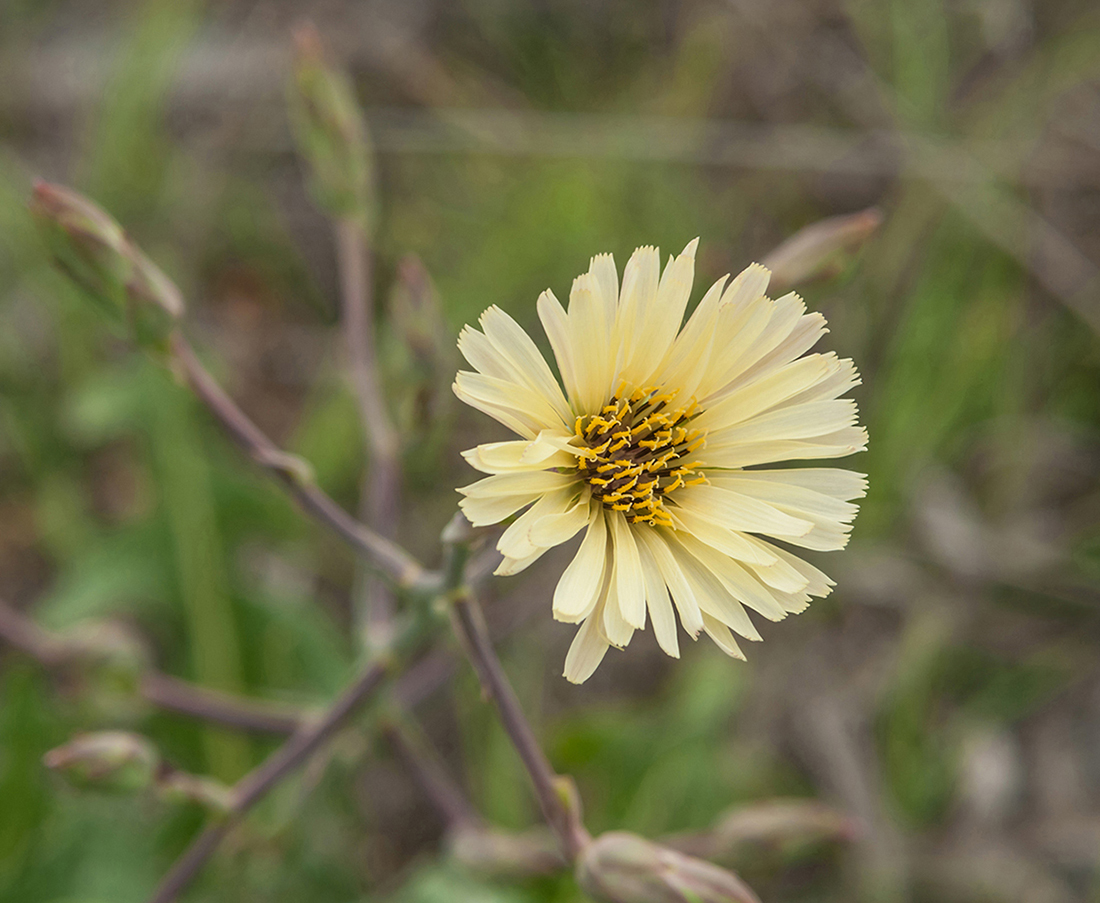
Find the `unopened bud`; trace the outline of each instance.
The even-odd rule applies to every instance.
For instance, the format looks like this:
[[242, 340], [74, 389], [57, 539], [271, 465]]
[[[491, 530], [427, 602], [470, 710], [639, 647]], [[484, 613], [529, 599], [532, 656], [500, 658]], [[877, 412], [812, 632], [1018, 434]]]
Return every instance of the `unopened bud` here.
[[859, 824], [850, 817], [822, 803], [812, 800], [772, 800], [734, 809], [720, 819], [711, 833], [713, 856], [722, 861], [741, 858], [746, 854], [768, 850], [784, 854], [821, 843], [853, 841], [859, 834]]
[[774, 292], [815, 280], [835, 276], [842, 270], [847, 258], [866, 242], [879, 228], [883, 219], [881, 211], [874, 207], [852, 214], [835, 216], [808, 225], [783, 242], [765, 257], [761, 263], [772, 271], [770, 285]]
[[500, 879], [512, 879], [557, 873], [566, 865], [553, 835], [546, 829], [534, 829], [517, 835], [483, 827], [463, 827], [452, 832], [449, 838], [450, 853], [455, 860], [469, 870], [485, 876]]
[[59, 267], [112, 318], [127, 325], [138, 344], [160, 347], [184, 312], [182, 297], [170, 279], [130, 241], [122, 228], [109, 214], [80, 194], [59, 186], [39, 182], [35, 185], [30, 205], [31, 212], [38, 220]]
[[117, 692], [131, 693], [136, 691], [142, 675], [151, 667], [150, 653], [142, 638], [124, 624], [116, 621], [87, 621], [70, 628], [63, 636], [72, 659], [81, 670], [83, 676], [100, 683], [107, 689]]
[[678, 852], [635, 835], [623, 832], [613, 832], [599, 836], [583, 850], [577, 863], [577, 881], [586, 892], [607, 903], [759, 903], [759, 899], [736, 875], [711, 863]]
[[164, 769], [156, 784], [156, 788], [161, 799], [171, 803], [188, 802], [198, 804], [216, 815], [227, 815], [233, 811], [234, 795], [231, 788], [213, 779], [173, 769]]
[[132, 733], [117, 731], [104, 731], [79, 735], [68, 743], [45, 754], [44, 761], [46, 766], [60, 773], [76, 786], [125, 793], [146, 789], [154, 784], [160, 763], [160, 756], [147, 738]]
[[419, 364], [428, 368], [437, 367], [448, 343], [439, 295], [424, 264], [417, 256], [410, 254], [403, 257], [397, 267], [396, 277], [389, 299], [389, 308], [392, 320], [405, 344]]
[[303, 24], [294, 31], [296, 56], [289, 100], [292, 127], [301, 153], [309, 167], [311, 189], [319, 206], [332, 215], [360, 217], [369, 234], [374, 226], [373, 156], [365, 121], [355, 99], [351, 85], [345, 74], [326, 64], [319, 35], [313, 25]]

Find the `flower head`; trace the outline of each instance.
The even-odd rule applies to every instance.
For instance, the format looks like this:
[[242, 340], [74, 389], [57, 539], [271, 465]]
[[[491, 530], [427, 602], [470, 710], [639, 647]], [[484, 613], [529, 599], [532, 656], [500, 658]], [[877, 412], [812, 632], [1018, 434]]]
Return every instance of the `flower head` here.
[[558, 582], [552, 602], [555, 619], [582, 624], [566, 658], [565, 677], [579, 684], [592, 674], [611, 645], [622, 649], [649, 619], [662, 650], [679, 657], [676, 617], [693, 638], [705, 631], [730, 656], [744, 658], [733, 635], [760, 640], [745, 608], [774, 621], [805, 609], [813, 596], [827, 596], [833, 583], [822, 572], [774, 542], [815, 550], [843, 549], [867, 481], [863, 475], [836, 468], [772, 468], [778, 462], [841, 457], [866, 448], [866, 431], [858, 425], [855, 401], [839, 397], [860, 382], [853, 363], [832, 353], [807, 353], [826, 331], [824, 319], [793, 293], [774, 300], [765, 296], [770, 272], [758, 264], [712, 285], [681, 329], [693, 282], [696, 239], [661, 272], [656, 248], [635, 250], [620, 279], [611, 255], [599, 255], [573, 284], [567, 311], [548, 289], [538, 300], [538, 312], [558, 364], [564, 391], [532, 340], [514, 320], [494, 305], [480, 317], [481, 332], [466, 326], [458, 346], [476, 372], [460, 371], [454, 387], [459, 398], [513, 430], [521, 439], [481, 445], [464, 453], [469, 464], [490, 476], [460, 490], [464, 515], [477, 527], [499, 522], [527, 509], [506, 528], [497, 545], [504, 558], [497, 574], [514, 574], [584, 529], [579, 551]]

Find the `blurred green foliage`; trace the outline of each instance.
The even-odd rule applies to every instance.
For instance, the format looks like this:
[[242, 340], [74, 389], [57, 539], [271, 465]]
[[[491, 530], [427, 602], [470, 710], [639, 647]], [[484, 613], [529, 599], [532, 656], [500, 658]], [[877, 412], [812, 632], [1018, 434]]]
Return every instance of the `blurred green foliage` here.
[[[704, 826], [734, 803], [785, 795], [849, 799], [785, 724], [807, 714], [786, 697], [817, 689], [805, 662], [827, 645], [844, 682], [871, 667], [850, 648], [869, 632], [890, 648], [858, 713], [877, 773], [872, 813], [928, 846], [952, 836], [963, 799], [964, 741], [976, 723], [1012, 733], [1095, 678], [1099, 538], [1095, 474], [1044, 497], [1043, 458], [1024, 436], [1080, 445], [1094, 468], [1100, 425], [1100, 355], [1095, 334], [1036, 285], [1031, 275], [927, 183], [903, 178], [836, 188], [809, 174], [609, 158], [390, 153], [380, 152], [379, 298], [403, 253], [418, 253], [436, 282], [452, 334], [493, 302], [532, 326], [537, 293], [551, 285], [561, 298], [593, 253], [611, 249], [621, 265], [639, 243], [674, 251], [701, 234], [700, 284], [736, 270], [808, 221], [876, 201], [887, 213], [883, 231], [838, 280], [805, 288], [808, 304], [830, 317], [830, 347], [855, 359], [866, 379], [857, 395], [871, 436], [870, 452], [852, 464], [871, 476], [850, 556], [870, 573], [873, 551], [896, 552], [963, 607], [928, 601], [918, 586], [901, 602], [871, 603], [846, 589], [769, 634], [746, 667], [698, 647], [673, 667], [637, 649], [578, 692], [556, 678], [567, 635], [542, 610], [502, 651], [556, 765], [577, 777], [593, 831], [619, 827], [652, 836]], [[248, 14], [172, 0], [98, 9], [87, 3], [7, 4], [0, 55], [13, 73], [85, 20], [102, 75], [63, 133], [50, 133], [51, 111], [0, 107], [0, 129], [12, 146], [0, 152], [0, 592], [57, 630], [110, 614], [141, 628], [162, 668], [210, 686], [311, 703], [332, 696], [355, 661], [348, 600], [355, 562], [240, 459], [201, 410], [156, 364], [132, 354], [51, 268], [23, 209], [31, 173], [70, 182], [109, 209], [186, 292], [194, 335], [236, 397], [279, 441], [312, 461], [323, 487], [354, 509], [364, 455], [351, 394], [342, 377], [326, 222], [307, 203], [290, 153], [243, 142], [230, 153], [209, 147], [239, 139], [248, 122], [190, 141], [172, 97], [210, 56], [235, 51], [210, 35], [235, 29]], [[474, 4], [438, 11], [440, 58], [459, 75], [454, 97], [490, 107], [499, 95], [539, 110], [700, 115], [852, 127], [841, 107], [762, 83], [761, 68], [735, 61], [753, 42], [732, 6], [598, 4], [613, 28], [579, 4]], [[104, 722], [98, 702], [5, 652], [0, 669], [0, 901], [85, 903], [142, 901], [200, 824], [199, 811], [73, 792], [44, 772], [41, 755], [83, 728], [111, 726], [140, 728], [180, 767], [233, 781], [273, 744], [141, 709]], [[355, 764], [386, 753], [355, 732], [336, 743], [331, 767], [281, 788], [215, 862], [189, 900], [515, 903], [580, 899], [567, 878], [509, 886], [476, 879], [433, 854], [440, 825], [409, 788], [401, 796]], [[967, 141], [997, 137], [1034, 142], [1055, 99], [1098, 75], [1100, 24], [1077, 4], [988, 4], [1026, 11], [1030, 37], [1000, 63], [967, 5], [899, 1], [846, 4], [847, 40], [858, 42], [902, 127]], [[919, 536], [927, 478], [946, 469], [963, 475], [975, 505], [995, 519], [1031, 503], [1058, 519], [1059, 578], [956, 574]], [[537, 818], [521, 769], [467, 672], [452, 687], [457, 716], [435, 701], [425, 711], [484, 813], [500, 825], [521, 829]], [[410, 449], [406, 542], [428, 556], [468, 474], [455, 452], [492, 433], [491, 424], [442, 407], [443, 439]], [[743, 873], [770, 899], [849, 900], [867, 885], [830, 850], [775, 870], [748, 862]], [[790, 7], [785, 28], [808, 48], [828, 16]], [[982, 45], [996, 67], [997, 83], [960, 100]], [[367, 101], [384, 104], [403, 91], [373, 70], [358, 80]], [[285, 112], [269, 96], [251, 117], [285, 138]], [[223, 84], [202, 102], [212, 118], [239, 86]], [[1068, 885], [1095, 900], [1095, 860]], [[520, 586], [545, 595], [552, 565]], [[888, 899], [913, 898], [902, 876]]]

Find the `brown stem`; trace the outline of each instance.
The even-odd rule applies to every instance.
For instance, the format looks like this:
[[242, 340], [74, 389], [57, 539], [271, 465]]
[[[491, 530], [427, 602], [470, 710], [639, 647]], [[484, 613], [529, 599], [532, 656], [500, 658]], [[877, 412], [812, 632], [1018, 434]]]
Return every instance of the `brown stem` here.
[[292, 734], [300, 728], [306, 716], [303, 711], [295, 707], [244, 698], [205, 688], [156, 671], [150, 671], [141, 678], [140, 692], [147, 701], [159, 708], [198, 719], [250, 731], [280, 735]]
[[567, 860], [572, 862], [591, 839], [581, 820], [577, 806], [565, 802], [566, 786], [562, 778], [555, 773], [539, 744], [493, 648], [480, 606], [468, 591], [464, 591], [454, 600], [452, 608], [454, 628], [485, 692], [495, 703], [501, 721], [531, 778], [543, 815], [556, 837]]
[[280, 450], [237, 406], [200, 362], [185, 337], [177, 332], [171, 339], [171, 352], [175, 363], [191, 388], [231, 437], [253, 460], [276, 478], [307, 513], [329, 527], [402, 587], [418, 587], [431, 582], [431, 577], [413, 557], [398, 545], [356, 520], [316, 485], [305, 471], [303, 462]]
[[426, 796], [452, 830], [483, 825], [483, 820], [466, 797], [461, 788], [448, 772], [436, 753], [417, 729], [399, 716], [386, 720], [382, 727], [382, 733], [394, 753], [402, 762]]
[[[371, 287], [372, 257], [367, 235], [359, 218], [343, 217], [335, 222], [338, 267], [340, 272], [342, 314], [352, 382], [355, 391], [364, 438], [370, 451], [369, 470], [365, 477], [360, 514], [368, 526], [386, 539], [393, 539], [400, 502], [399, 436], [389, 416], [380, 379], [375, 345], [373, 300]], [[366, 574], [359, 589], [361, 626], [375, 633], [386, 628], [394, 608], [393, 593], [373, 575]]]
[[[304, 711], [295, 707], [246, 698], [204, 688], [150, 668], [140, 678], [139, 691], [144, 699], [160, 708], [208, 721], [246, 730], [274, 734], [292, 734], [299, 728], [305, 719]], [[68, 642], [65, 637], [42, 628], [32, 620], [8, 605], [0, 602], [0, 639], [30, 656], [47, 668], [63, 667], [87, 652], [81, 647]]]
[[294, 734], [263, 763], [243, 778], [233, 789], [233, 801], [227, 820], [207, 827], [177, 861], [163, 880], [149, 903], [171, 903], [192, 883], [230, 829], [261, 799], [286, 776], [301, 765], [333, 736], [360, 707], [366, 703], [381, 685], [389, 670], [388, 662], [382, 661], [369, 664], [359, 676], [340, 696], [318, 721]]

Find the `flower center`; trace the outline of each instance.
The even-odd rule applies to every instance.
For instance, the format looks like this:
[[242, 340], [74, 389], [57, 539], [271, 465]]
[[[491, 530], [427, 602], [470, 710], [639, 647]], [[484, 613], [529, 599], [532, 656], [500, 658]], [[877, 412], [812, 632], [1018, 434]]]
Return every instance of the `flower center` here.
[[702, 463], [688, 458], [705, 445], [705, 431], [689, 429], [690, 421], [700, 412], [693, 397], [686, 408], [669, 408], [674, 396], [654, 386], [630, 391], [622, 385], [599, 413], [577, 417], [576, 434], [592, 453], [579, 461], [579, 467], [593, 494], [612, 510], [626, 512], [629, 522], [672, 527], [671, 517], [664, 504], [664, 497], [681, 486], [705, 483], [707, 478], [696, 470]]

